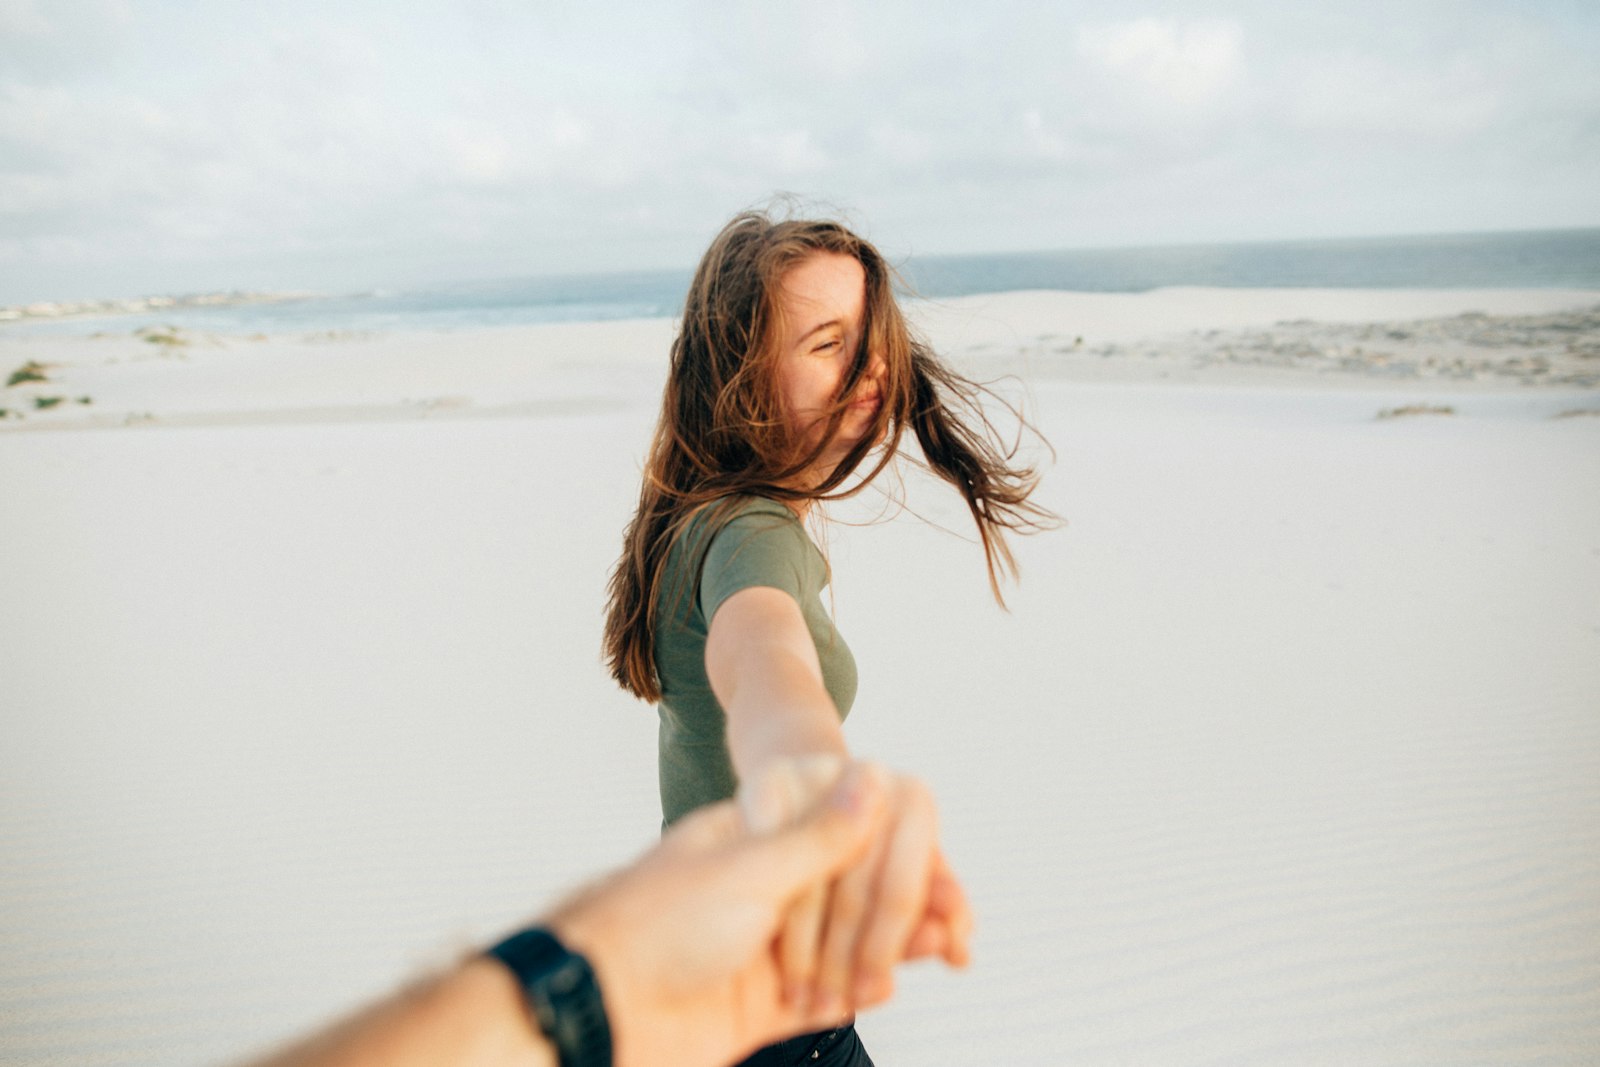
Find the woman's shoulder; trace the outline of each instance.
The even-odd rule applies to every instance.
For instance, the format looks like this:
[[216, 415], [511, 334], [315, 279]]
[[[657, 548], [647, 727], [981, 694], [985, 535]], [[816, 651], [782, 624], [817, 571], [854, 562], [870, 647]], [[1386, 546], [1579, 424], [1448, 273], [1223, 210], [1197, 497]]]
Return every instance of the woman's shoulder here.
[[686, 524], [686, 531], [698, 536], [709, 532], [713, 537], [735, 523], [765, 526], [772, 525], [771, 520], [779, 520], [780, 524], [791, 524], [797, 529], [804, 530], [798, 516], [784, 504], [772, 498], [752, 495], [722, 497], [700, 505]]
[[740, 554], [753, 543], [765, 545], [765, 551], [793, 554], [807, 561], [817, 551], [800, 518], [779, 500], [759, 496], [726, 497], [703, 507], [690, 523], [687, 540], [691, 546], [703, 546], [715, 555]]
[[700, 541], [705, 546], [698, 571], [702, 585], [702, 608], [709, 618], [723, 598], [747, 586], [771, 586], [788, 592], [803, 604], [827, 584], [827, 564], [797, 515], [782, 503], [769, 498], [747, 497], [726, 503], [725, 518]]
[[729, 516], [730, 520], [752, 515], [772, 515], [783, 519], [801, 528], [800, 518], [790, 508], [779, 501], [768, 497], [756, 496], [740, 496], [732, 499]]

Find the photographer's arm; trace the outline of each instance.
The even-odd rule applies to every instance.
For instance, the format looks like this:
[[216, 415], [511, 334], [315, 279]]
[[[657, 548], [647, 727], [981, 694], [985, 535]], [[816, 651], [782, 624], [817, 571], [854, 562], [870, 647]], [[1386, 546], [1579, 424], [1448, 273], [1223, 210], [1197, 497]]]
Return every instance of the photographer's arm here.
[[[772, 945], [788, 908], [809, 887], [825, 884], [862, 857], [884, 819], [883, 777], [868, 766], [855, 767], [797, 822], [775, 833], [752, 834], [731, 800], [690, 814], [638, 862], [560, 905], [544, 924], [570, 949], [588, 959], [600, 982], [618, 1067], [721, 1065], [780, 1038], [827, 1025], [828, 1019], [784, 1000]], [[555, 1056], [533, 1022], [516, 978], [494, 958], [472, 957], [441, 977], [425, 981], [257, 1065], [261, 1067], [489, 1067], [556, 1064]]]

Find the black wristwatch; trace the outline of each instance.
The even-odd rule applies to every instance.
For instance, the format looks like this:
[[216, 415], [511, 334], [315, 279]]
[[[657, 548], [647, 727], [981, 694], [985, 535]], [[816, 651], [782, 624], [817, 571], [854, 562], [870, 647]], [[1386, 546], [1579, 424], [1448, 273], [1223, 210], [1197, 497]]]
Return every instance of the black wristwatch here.
[[553, 934], [541, 928], [531, 928], [507, 938], [486, 952], [509, 968], [519, 981], [535, 1021], [557, 1051], [561, 1067], [613, 1067], [611, 1035], [599, 984], [588, 962], [582, 956], [569, 951]]

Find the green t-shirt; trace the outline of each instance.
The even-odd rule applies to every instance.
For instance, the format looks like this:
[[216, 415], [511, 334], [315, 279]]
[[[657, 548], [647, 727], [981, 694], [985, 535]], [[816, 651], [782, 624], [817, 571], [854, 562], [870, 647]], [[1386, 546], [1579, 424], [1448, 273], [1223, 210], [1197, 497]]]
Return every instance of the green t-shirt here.
[[[737, 783], [726, 741], [726, 714], [713, 693], [705, 671], [705, 645], [710, 621], [723, 602], [734, 593], [748, 587], [774, 587], [791, 595], [800, 607], [820, 659], [824, 683], [843, 721], [858, 688], [855, 661], [819, 597], [829, 578], [826, 562], [794, 513], [779, 502], [753, 496], [740, 502], [731, 519], [713, 534], [707, 548], [707, 509], [694, 518], [672, 549], [657, 593], [659, 609], [654, 656], [663, 694], [659, 707], [659, 776], [664, 822], [668, 825], [698, 807], [733, 796]], [[696, 574], [688, 572], [703, 551], [703, 563]]]

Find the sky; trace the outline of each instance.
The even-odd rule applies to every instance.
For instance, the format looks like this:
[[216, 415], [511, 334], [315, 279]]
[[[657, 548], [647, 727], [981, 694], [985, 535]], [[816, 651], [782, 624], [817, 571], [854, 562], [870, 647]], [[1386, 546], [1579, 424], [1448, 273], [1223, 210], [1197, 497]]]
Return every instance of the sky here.
[[806, 213], [840, 213], [892, 256], [1600, 226], [1600, 5], [1588, 0], [1219, 0], [1215, 3], [807, 0], [746, 3], [532, 0], [280, 0], [246, 5], [186, 0], [0, 0], [0, 303], [242, 289], [352, 291], [545, 274], [690, 267], [727, 217], [782, 192], [800, 196]]

